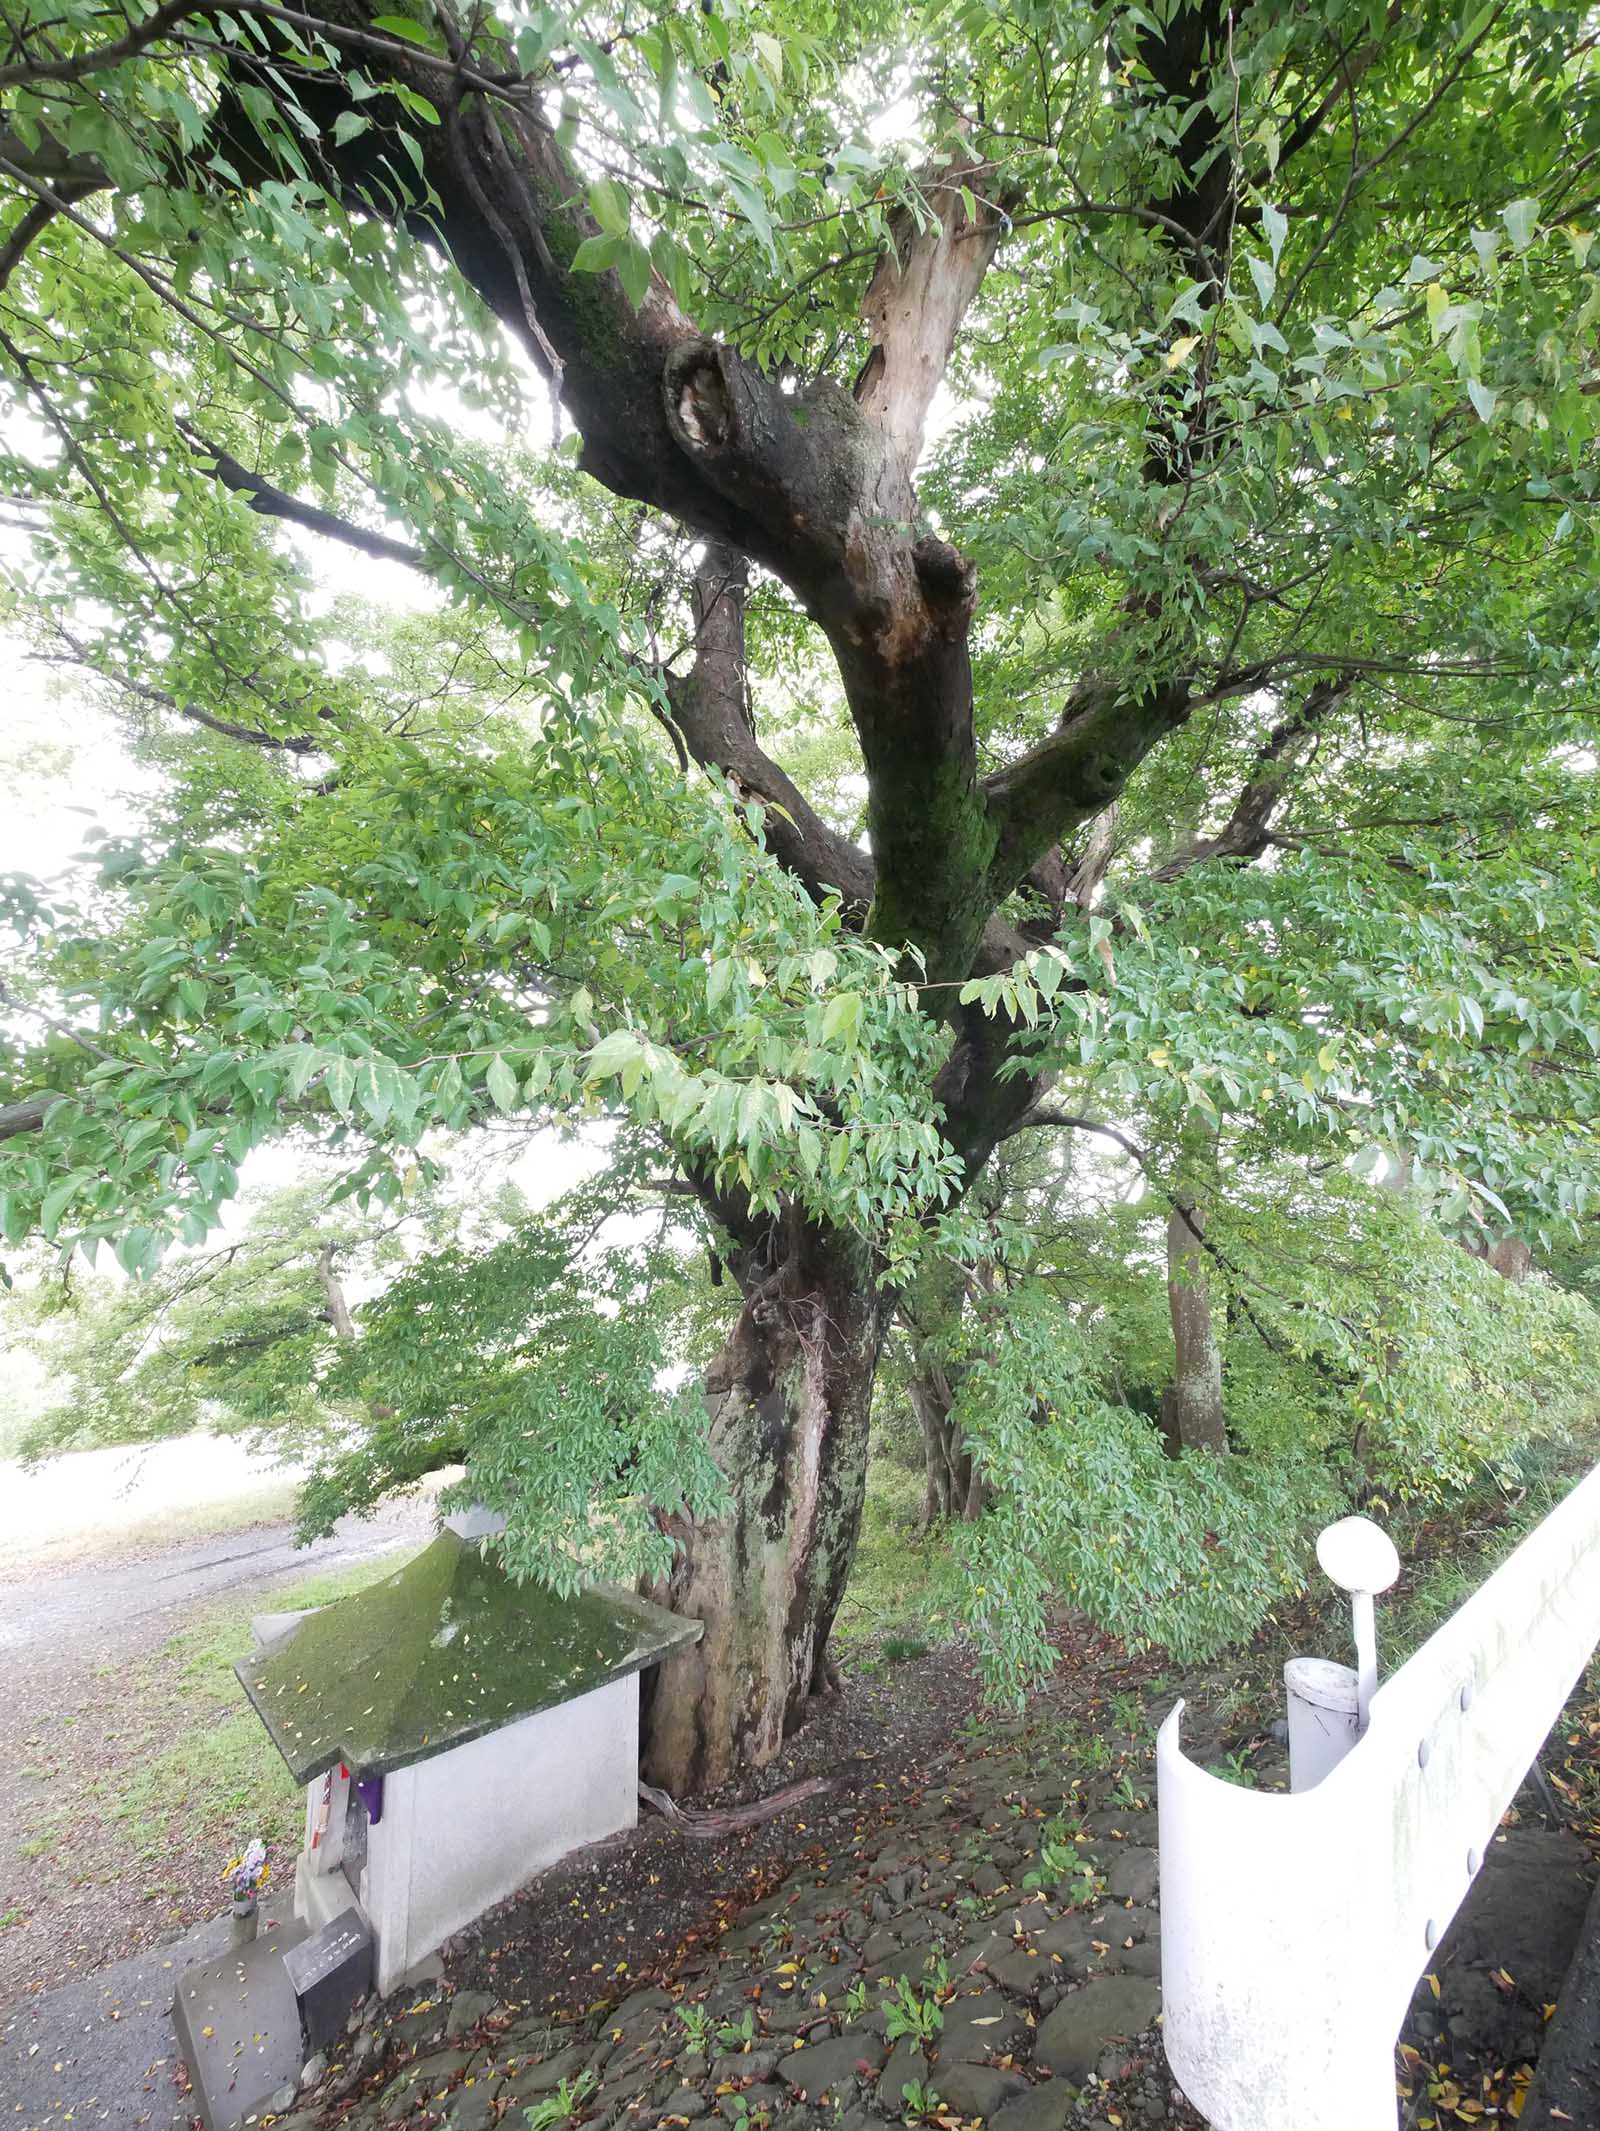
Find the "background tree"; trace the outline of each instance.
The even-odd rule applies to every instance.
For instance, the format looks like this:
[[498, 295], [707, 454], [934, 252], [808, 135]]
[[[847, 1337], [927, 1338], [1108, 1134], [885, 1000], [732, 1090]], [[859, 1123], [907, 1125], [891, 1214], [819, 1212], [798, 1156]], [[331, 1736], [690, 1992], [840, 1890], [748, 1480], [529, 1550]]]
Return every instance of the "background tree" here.
[[[1451, 1220], [1486, 1202], [1523, 1227], [1584, 1211], [1593, 1156], [1584, 734], [1593, 672], [1590, 170], [1600, 137], [1581, 12], [1258, 6], [877, 9], [493, 11], [175, 0], [139, 18], [7, 0], [0, 347], [16, 415], [7, 484], [38, 537], [14, 577], [42, 651], [98, 673], [159, 732], [171, 782], [150, 844], [105, 854], [96, 896], [13, 891], [22, 939], [5, 1198], [5, 1234], [103, 1240], [144, 1274], [172, 1232], [199, 1240], [256, 1142], [295, 1123], [350, 1152], [357, 1189], [383, 1202], [430, 1172], [429, 1132], [532, 1111], [620, 1115], [698, 1200], [743, 1307], [705, 1382], [716, 1499], [668, 1479], [658, 1524], [671, 1601], [707, 1623], [652, 1708], [651, 1768], [680, 1787], [771, 1757], [820, 1673], [860, 1517], [872, 1384], [896, 1289], [935, 1251], [976, 1264], [986, 1239], [958, 1202], [1057, 1074], [1089, 1079], [1098, 1104], [1250, 1118], [1291, 1146], [1390, 1142], [1417, 1153]], [[974, 1386], [1030, 1383], [1027, 1433], [998, 1395], [969, 1409], [1004, 1502], [1017, 1503], [1026, 1445], [1041, 1503], [1125, 1513], [1106, 1466], [1034, 1420], [1083, 1375], [1015, 1296]], [[450, 603], [382, 664], [341, 652], [274, 522], [422, 576]], [[1242, 1536], [1283, 1507], [1251, 1460], [1148, 1462], [1141, 1440], [1126, 1463], [1218, 1543], [1237, 1602], [1263, 1563]], [[488, 1468], [521, 1567], [566, 1573], [539, 1509], [546, 1457]], [[847, 719], [859, 767], [803, 793], [795, 777], [824, 718]], [[590, 1431], [574, 1448], [602, 1497], [615, 1462]], [[529, 463], [535, 415], [580, 440]]]

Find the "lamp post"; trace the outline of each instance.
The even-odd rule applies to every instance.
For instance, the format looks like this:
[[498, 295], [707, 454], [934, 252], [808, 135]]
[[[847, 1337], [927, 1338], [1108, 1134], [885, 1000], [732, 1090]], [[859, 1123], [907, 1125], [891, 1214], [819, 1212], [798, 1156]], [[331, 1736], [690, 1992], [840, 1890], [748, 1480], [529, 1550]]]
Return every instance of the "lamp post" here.
[[1377, 1665], [1374, 1597], [1397, 1581], [1402, 1564], [1390, 1536], [1371, 1519], [1353, 1515], [1324, 1528], [1316, 1547], [1318, 1561], [1329, 1579], [1351, 1596], [1357, 1665], [1358, 1734], [1365, 1731], [1377, 1682]]
[[1310, 1790], [1342, 1760], [1365, 1731], [1377, 1680], [1374, 1596], [1392, 1585], [1400, 1573], [1400, 1558], [1388, 1534], [1369, 1518], [1352, 1515], [1325, 1528], [1317, 1541], [1317, 1560], [1332, 1582], [1349, 1594], [1352, 1603], [1356, 1668], [1316, 1658], [1295, 1658], [1285, 1666], [1292, 1791]]

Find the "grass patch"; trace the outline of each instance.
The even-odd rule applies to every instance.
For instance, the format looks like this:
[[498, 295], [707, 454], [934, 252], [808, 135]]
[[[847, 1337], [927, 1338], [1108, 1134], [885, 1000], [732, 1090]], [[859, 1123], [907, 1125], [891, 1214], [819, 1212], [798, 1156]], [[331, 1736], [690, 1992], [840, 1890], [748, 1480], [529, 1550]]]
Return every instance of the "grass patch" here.
[[905, 1662], [927, 1655], [931, 1645], [925, 1637], [900, 1634], [892, 1634], [885, 1637], [881, 1646], [882, 1655], [886, 1662], [892, 1664]]
[[1582, 1442], [1525, 1449], [1518, 1469], [1497, 1485], [1489, 1479], [1440, 1520], [1422, 1526], [1413, 1536], [1402, 1531], [1395, 1535], [1408, 1572], [1380, 1627], [1385, 1672], [1391, 1671], [1417, 1650], [1489, 1577], [1592, 1467], [1597, 1447], [1592, 1435]]
[[151, 1689], [172, 1696], [161, 1716], [160, 1731], [174, 1743], [94, 1786], [99, 1809], [121, 1827], [135, 1854], [148, 1859], [199, 1846], [223, 1850], [259, 1834], [273, 1848], [298, 1848], [302, 1798], [258, 1717], [244, 1702], [231, 1662], [250, 1648], [250, 1616], [264, 1610], [285, 1611], [324, 1605], [365, 1588], [393, 1570], [394, 1557], [377, 1557], [275, 1589], [266, 1603], [260, 1590], [217, 1607], [166, 1643], [147, 1676]]
[[944, 1531], [921, 1529], [922, 1480], [879, 1457], [869, 1469], [861, 1532], [847, 1590], [835, 1627], [835, 1637], [845, 1649], [883, 1639], [882, 1655], [894, 1662], [918, 1655], [956, 1634], [953, 1552]]

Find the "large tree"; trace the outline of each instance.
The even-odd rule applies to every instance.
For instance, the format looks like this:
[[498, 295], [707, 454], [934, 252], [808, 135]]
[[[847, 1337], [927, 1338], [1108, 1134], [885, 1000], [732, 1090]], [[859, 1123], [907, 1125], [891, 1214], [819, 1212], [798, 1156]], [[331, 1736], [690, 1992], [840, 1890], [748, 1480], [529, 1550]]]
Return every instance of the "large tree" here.
[[[1243, 1110], [1340, 1143], [1362, 1118], [1519, 1222], [1582, 1205], [1592, 1129], [1591, 1010], [1573, 962], [1592, 942], [1592, 899], [1546, 888], [1583, 850], [1594, 632], [1591, 191], [1600, 130], [1582, 11], [1387, 5], [929, 6], [478, 7], [173, 0], [140, 11], [4, 0], [0, 353], [14, 408], [9, 486], [38, 543], [14, 574], [41, 652], [97, 673], [131, 706], [166, 774], [162, 847], [110, 851], [90, 901], [20, 891], [19, 1030], [4, 1231], [115, 1240], [138, 1272], [173, 1231], [202, 1235], [250, 1144], [290, 1125], [365, 1141], [364, 1189], [401, 1194], [430, 1129], [534, 1110], [624, 1112], [703, 1210], [744, 1304], [706, 1383], [710, 1454], [660, 1508], [669, 1600], [707, 1623], [653, 1706], [653, 1772], [686, 1787], [772, 1756], [820, 1676], [860, 1517], [871, 1389], [896, 1287], [930, 1251], [982, 1255], [962, 1194], [1063, 1072], [1101, 1099]], [[353, 656], [271, 532], [286, 524], [431, 580], [452, 602], [378, 659]], [[508, 1553], [538, 1573], [555, 1545], [534, 1454], [485, 1473], [514, 1511]], [[839, 716], [854, 739], [846, 773], [815, 735]]]

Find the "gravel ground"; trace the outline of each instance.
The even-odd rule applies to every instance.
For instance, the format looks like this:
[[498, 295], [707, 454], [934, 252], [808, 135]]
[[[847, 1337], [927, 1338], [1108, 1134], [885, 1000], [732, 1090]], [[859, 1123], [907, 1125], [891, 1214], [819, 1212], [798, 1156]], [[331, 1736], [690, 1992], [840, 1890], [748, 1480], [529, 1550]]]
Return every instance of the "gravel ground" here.
[[412, 1501], [366, 1523], [347, 1519], [327, 1541], [296, 1550], [287, 1524], [234, 1532], [93, 1568], [60, 1569], [9, 1579], [0, 1590], [0, 1902], [0, 2008], [171, 1936], [215, 1908], [217, 1859], [209, 1853], [164, 1859], [155, 1887], [140, 1879], [116, 1830], [96, 1817], [90, 1787], [171, 1747], [182, 1698], [176, 1662], [162, 1656], [163, 1645], [212, 1602], [260, 1592], [264, 1607], [278, 1584], [427, 1540], [435, 1522], [430, 1504]]

